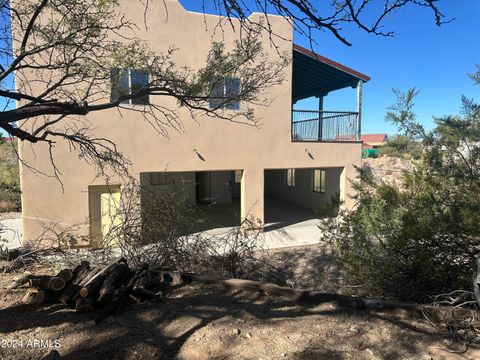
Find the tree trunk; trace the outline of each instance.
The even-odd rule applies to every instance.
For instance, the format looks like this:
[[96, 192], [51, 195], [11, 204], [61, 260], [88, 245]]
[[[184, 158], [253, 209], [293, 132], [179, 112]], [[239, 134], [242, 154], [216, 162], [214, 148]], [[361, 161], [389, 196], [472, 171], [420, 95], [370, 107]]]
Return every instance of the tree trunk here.
[[30, 281], [30, 286], [43, 290], [49, 290], [58, 292], [64, 289], [66, 285], [66, 283], [64, 279], [60, 277], [50, 276], [35, 276], [30, 278], [29, 283]]

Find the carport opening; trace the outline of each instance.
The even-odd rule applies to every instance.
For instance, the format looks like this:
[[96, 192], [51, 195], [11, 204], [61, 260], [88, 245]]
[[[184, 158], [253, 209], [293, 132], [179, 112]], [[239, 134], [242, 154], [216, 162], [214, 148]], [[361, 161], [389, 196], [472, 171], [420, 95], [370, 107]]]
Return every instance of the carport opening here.
[[149, 198], [161, 198], [161, 194], [166, 193], [174, 196], [197, 210], [196, 214], [194, 230], [196, 232], [218, 228], [236, 226], [240, 225], [240, 199], [242, 170], [224, 170], [222, 171], [172, 172], [147, 172], [141, 173], [142, 198], [142, 204], [147, 202]]
[[338, 213], [338, 202], [340, 191], [340, 179], [343, 168], [292, 168], [288, 169], [273, 169], [265, 170], [265, 181], [264, 188], [265, 230], [270, 230], [323, 217], [334, 216]]

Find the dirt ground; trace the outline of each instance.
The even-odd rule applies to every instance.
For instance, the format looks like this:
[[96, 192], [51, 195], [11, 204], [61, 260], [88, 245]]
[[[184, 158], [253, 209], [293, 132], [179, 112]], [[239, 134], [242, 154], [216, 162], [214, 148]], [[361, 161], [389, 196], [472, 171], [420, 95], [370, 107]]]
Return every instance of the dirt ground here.
[[20, 359], [25, 360], [40, 358], [53, 348], [58, 350], [62, 359], [106, 359], [111, 360], [158, 359], [433, 359], [480, 359], [480, 351], [471, 347], [465, 354], [454, 354], [447, 351], [450, 340], [445, 334], [422, 321], [415, 321], [384, 314], [339, 309], [330, 304], [312, 307], [303, 307], [279, 298], [270, 297], [254, 292], [234, 292], [213, 286], [188, 285], [174, 290], [161, 302], [131, 305], [98, 325], [94, 322], [95, 314], [79, 314], [61, 305], [30, 307], [19, 304], [25, 290], [5, 291], [13, 275], [0, 275], [0, 358], [6, 360]]

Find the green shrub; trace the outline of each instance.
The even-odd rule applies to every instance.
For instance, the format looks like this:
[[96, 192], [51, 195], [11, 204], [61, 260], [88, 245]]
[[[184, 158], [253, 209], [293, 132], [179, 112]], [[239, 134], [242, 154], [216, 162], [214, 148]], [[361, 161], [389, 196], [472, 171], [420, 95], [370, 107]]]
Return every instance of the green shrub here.
[[385, 146], [380, 147], [378, 150], [378, 156], [386, 156], [403, 158], [408, 160], [412, 159], [416, 159], [420, 158], [422, 146], [418, 141], [413, 140], [407, 136], [403, 135], [397, 135], [390, 138], [390, 139]]
[[5, 143], [0, 143], [0, 211], [19, 211], [21, 208], [21, 196], [18, 161], [15, 149], [12, 144], [4, 142]]
[[[457, 289], [472, 290], [471, 278], [475, 256], [480, 250], [480, 131], [480, 107], [465, 101], [463, 117], [447, 117], [436, 119], [436, 128], [428, 133], [419, 125], [413, 122], [415, 117], [408, 111], [399, 111], [391, 114], [393, 119], [406, 129], [409, 136], [420, 139], [422, 146], [421, 156], [415, 169], [405, 176], [405, 187], [401, 190], [391, 184], [374, 184], [368, 174], [362, 174], [362, 182], [356, 185], [358, 190], [357, 206], [352, 212], [342, 212], [338, 218], [323, 222], [324, 239], [334, 242], [339, 252], [350, 283], [363, 286], [357, 288], [359, 294], [371, 296], [424, 302], [431, 300], [431, 296]], [[398, 107], [408, 109], [413, 96], [408, 94], [402, 99], [408, 103]]]

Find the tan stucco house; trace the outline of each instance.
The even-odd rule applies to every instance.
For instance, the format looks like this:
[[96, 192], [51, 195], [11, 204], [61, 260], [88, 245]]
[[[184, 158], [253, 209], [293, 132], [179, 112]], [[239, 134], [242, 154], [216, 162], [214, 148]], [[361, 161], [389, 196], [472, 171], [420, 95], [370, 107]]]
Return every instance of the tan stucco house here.
[[[194, 203], [238, 207], [239, 218], [251, 217], [259, 227], [269, 223], [274, 204], [312, 209], [330, 201], [332, 196], [338, 195], [347, 209], [353, 207], [353, 189], [349, 180], [356, 176], [355, 167], [361, 164], [361, 143], [360, 139], [362, 83], [369, 81], [369, 77], [293, 43], [293, 31], [291, 25], [281, 17], [272, 16], [268, 21], [277, 35], [287, 41], [277, 41], [278, 49], [271, 47], [267, 36], [264, 40], [265, 50], [275, 56], [278, 50], [291, 54], [291, 61], [286, 70], [284, 82], [269, 89], [265, 96], [271, 100], [270, 106], [255, 108], [256, 115], [263, 120], [259, 128], [206, 117], [193, 120], [187, 111], [177, 107], [174, 99], [150, 97], [149, 101], [159, 101], [163, 105], [177, 109], [182, 120], [183, 132], [171, 131], [168, 137], [156, 133], [140, 114], [129, 112], [120, 113], [115, 109], [88, 114], [86, 119], [94, 125], [96, 136], [111, 139], [131, 162], [131, 172], [144, 186], [154, 190], [175, 192], [181, 190]], [[108, 223], [102, 223], [101, 211], [105, 204], [121, 198], [123, 182], [119, 176], [108, 179], [98, 177], [94, 167], [81, 159], [67, 144], [58, 142], [55, 160], [63, 186], [54, 177], [47, 177], [22, 166], [21, 174], [24, 240], [36, 239], [44, 230], [45, 226], [64, 227], [79, 223], [79, 231], [87, 235], [101, 235]], [[238, 35], [226, 26], [221, 33], [212, 34], [219, 17], [186, 11], [177, 0], [152, 2], [148, 19], [152, 26], [138, 28], [138, 36], [148, 41], [153, 50], [164, 51], [173, 45], [179, 49], [175, 55], [177, 61], [192, 68], [205, 61], [212, 41], [220, 36], [227, 43], [233, 43]], [[51, 166], [48, 145], [23, 143], [20, 147], [20, 158], [41, 171], [50, 172]], [[346, 104], [344, 111], [323, 109], [323, 99], [328, 93], [348, 87], [358, 88], [358, 103]], [[120, 1], [127, 15], [136, 23], [144, 23], [144, 14], [136, 2]], [[297, 101], [316, 96], [315, 108], [299, 110], [294, 106]], [[251, 14], [260, 18], [263, 14]], [[168, 8], [168, 17], [163, 6]]]

